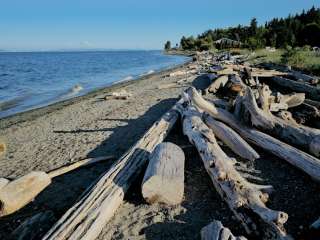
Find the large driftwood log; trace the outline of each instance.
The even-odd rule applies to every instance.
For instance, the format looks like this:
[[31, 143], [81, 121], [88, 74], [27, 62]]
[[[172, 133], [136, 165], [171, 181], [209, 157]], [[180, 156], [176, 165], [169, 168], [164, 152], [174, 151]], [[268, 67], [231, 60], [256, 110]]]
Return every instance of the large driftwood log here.
[[250, 113], [251, 119], [251, 123], [258, 128], [269, 133], [278, 137], [287, 143], [295, 145], [300, 147], [306, 150], [312, 154], [316, 156], [320, 156], [320, 130], [300, 125], [293, 125], [288, 122], [273, 115], [272, 115], [270, 111], [260, 109], [257, 104], [251, 88], [247, 87], [245, 90], [245, 95], [243, 98], [243, 104], [248, 112]]
[[286, 233], [283, 224], [287, 221], [288, 217], [286, 213], [269, 209], [265, 205], [268, 199], [268, 193], [266, 193], [256, 185], [251, 184], [238, 173], [233, 166], [234, 160], [226, 155], [219, 146], [212, 131], [205, 125], [201, 118], [201, 114], [191, 107], [181, 109], [183, 122], [183, 131], [191, 143], [195, 145], [203, 161], [205, 167], [212, 181], [215, 188], [223, 199], [226, 201], [229, 207], [237, 218], [242, 224], [248, 234], [259, 236], [263, 239], [291, 239]]
[[150, 204], [155, 203], [164, 203], [170, 205], [175, 205], [181, 203], [183, 198], [184, 190], [184, 165], [185, 159], [184, 154], [181, 148], [174, 144], [169, 142], [164, 143], [160, 143], [151, 154], [148, 166], [146, 170], [142, 184], [142, 194], [145, 200]]
[[215, 106], [204, 99], [202, 97], [193, 87], [189, 92], [188, 96], [197, 107], [202, 109], [211, 116], [204, 114], [204, 119], [206, 123], [210, 126], [210, 119], [214, 118], [220, 120], [228, 125], [240, 134], [243, 138], [249, 142], [270, 152], [282, 159], [286, 161], [305, 172], [315, 180], [320, 182], [320, 161], [316, 158], [310, 155], [276, 139], [266, 134], [256, 130], [248, 127], [242, 124], [234, 115], [227, 111], [223, 109], [217, 108]]
[[[98, 236], [105, 225], [111, 218], [122, 203], [124, 195], [130, 186], [132, 182], [140, 172], [147, 161], [149, 155], [154, 149], [156, 145], [163, 141], [175, 123], [179, 115], [175, 106], [162, 116], [160, 120], [155, 123], [142, 137], [136, 144], [132, 147], [116, 162], [115, 162], [107, 172], [101, 176], [99, 180], [91, 187], [89, 187], [77, 203], [65, 213], [62, 217], [51, 229], [44, 237], [45, 240], [80, 239], [84, 239], [89, 240], [94, 239]], [[177, 104], [180, 104], [184, 101], [180, 100]]]
[[92, 164], [105, 160], [112, 158], [112, 156], [106, 156], [104, 157], [90, 158], [84, 159], [74, 163], [59, 168], [51, 171], [47, 173], [40, 171], [34, 171], [26, 175], [14, 180], [10, 182], [6, 179], [0, 177], [0, 217], [5, 216], [13, 213], [25, 206], [30, 202], [49, 185], [50, 185], [52, 178], [64, 174], [80, 167], [86, 166]]
[[215, 220], [206, 226], [201, 229], [201, 240], [247, 240], [244, 236], [235, 237], [229, 229], [223, 226], [221, 222]]
[[291, 90], [295, 92], [304, 93], [307, 95], [305, 96], [313, 100], [320, 101], [320, 88], [314, 87], [304, 83], [300, 82], [299, 82], [285, 78], [279, 77], [273, 77], [269, 79], [271, 80], [271, 81], [281, 86]]
[[212, 124], [212, 128], [211, 128], [214, 134], [223, 142], [234, 152], [241, 157], [252, 161], [260, 157], [258, 153], [244, 140], [233, 130], [229, 127], [223, 123], [216, 121], [213, 120]]

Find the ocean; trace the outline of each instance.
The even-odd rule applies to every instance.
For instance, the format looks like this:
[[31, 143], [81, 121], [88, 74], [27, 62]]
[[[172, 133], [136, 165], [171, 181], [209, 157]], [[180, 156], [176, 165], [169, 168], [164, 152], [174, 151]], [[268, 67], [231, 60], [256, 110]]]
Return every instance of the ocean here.
[[189, 58], [181, 56], [164, 55], [161, 51], [142, 51], [90, 51], [68, 52], [0, 52], [0, 118], [12, 115], [16, 113], [25, 111], [82, 95], [94, 90], [112, 85], [117, 82], [136, 79], [141, 76], [153, 73], [186, 62]]

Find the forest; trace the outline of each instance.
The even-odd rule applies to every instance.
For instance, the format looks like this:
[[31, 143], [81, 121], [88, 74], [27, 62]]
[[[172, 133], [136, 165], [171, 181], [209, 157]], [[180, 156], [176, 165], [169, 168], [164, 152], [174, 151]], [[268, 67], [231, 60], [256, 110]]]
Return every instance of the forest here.
[[[272, 47], [281, 48], [311, 46], [309, 47], [320, 46], [320, 8], [313, 7], [306, 11], [304, 10], [299, 14], [289, 16], [285, 18], [274, 18], [267, 22], [263, 25], [259, 25], [256, 18], [253, 18], [248, 26], [239, 25], [235, 27], [211, 29], [204, 32], [196, 37], [192, 36], [187, 37], [183, 36], [180, 41], [180, 45], [177, 47], [183, 50], [208, 50], [218, 48], [239, 47], [253, 49], [263, 48], [267, 46]], [[230, 39], [231, 44], [220, 45], [217, 41], [221, 39]], [[165, 50], [169, 50], [171, 47], [171, 42], [167, 41], [165, 44]], [[234, 46], [235, 41], [239, 43], [239, 46]]]

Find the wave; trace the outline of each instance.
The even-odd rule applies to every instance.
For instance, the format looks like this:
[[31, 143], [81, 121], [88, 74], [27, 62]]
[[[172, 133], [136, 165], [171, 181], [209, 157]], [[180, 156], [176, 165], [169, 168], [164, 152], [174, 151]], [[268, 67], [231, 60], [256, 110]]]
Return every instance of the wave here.
[[61, 94], [59, 98], [61, 99], [68, 98], [69, 98], [78, 94], [83, 90], [83, 88], [80, 84], [76, 84], [65, 93]]
[[148, 75], [155, 73], [155, 72], [156, 71], [152, 70], [147, 71], [149, 72], [143, 73], [139, 76], [142, 76], [140, 77]]

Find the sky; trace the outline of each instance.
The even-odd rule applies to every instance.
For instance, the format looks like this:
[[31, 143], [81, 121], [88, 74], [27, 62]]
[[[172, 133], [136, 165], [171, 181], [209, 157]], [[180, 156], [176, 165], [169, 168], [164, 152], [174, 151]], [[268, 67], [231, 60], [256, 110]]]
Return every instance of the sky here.
[[173, 44], [178, 42], [182, 36], [196, 35], [213, 28], [235, 26], [239, 24], [247, 25], [252, 17], [256, 17], [260, 25], [274, 17], [283, 17], [300, 12], [313, 6], [320, 7], [320, 0], [217, 0], [105, 0], [0, 0], [0, 49], [7, 50], [44, 50], [67, 49], [162, 49], [165, 41], [170, 39]]

